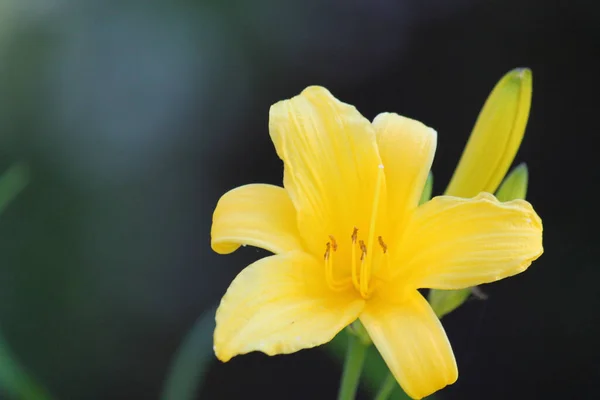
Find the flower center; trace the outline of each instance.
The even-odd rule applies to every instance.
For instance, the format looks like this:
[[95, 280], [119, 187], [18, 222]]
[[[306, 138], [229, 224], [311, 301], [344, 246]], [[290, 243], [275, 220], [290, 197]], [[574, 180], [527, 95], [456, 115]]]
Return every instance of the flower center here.
[[353, 286], [365, 300], [369, 298], [375, 289], [374, 281], [383, 279], [374, 273], [374, 265], [377, 264], [387, 267], [387, 246], [381, 235], [377, 237], [379, 246], [370, 250], [375, 250], [379, 247], [381, 251], [378, 255], [378, 262], [373, 262], [373, 256], [369, 257], [370, 252], [364, 240], [358, 239], [358, 229], [355, 227], [351, 237], [351, 252], [350, 275], [342, 279], [334, 277], [334, 262], [335, 254], [338, 249], [338, 244], [335, 238], [329, 234], [330, 241], [326, 242], [326, 250], [324, 255], [326, 280], [328, 287], [336, 291], [343, 291]]
[[376, 185], [371, 212], [369, 229], [367, 235], [367, 243], [358, 236], [359, 229], [355, 227], [350, 237], [351, 241], [350, 256], [350, 273], [345, 278], [339, 279], [334, 276], [334, 256], [338, 249], [338, 244], [333, 235], [329, 235], [329, 240], [326, 244], [326, 250], [324, 255], [326, 280], [327, 284], [332, 290], [339, 291], [345, 290], [353, 286], [358, 292], [362, 298], [366, 299], [370, 297], [375, 287], [374, 280], [381, 280], [380, 277], [374, 274], [374, 265], [382, 265], [387, 269], [387, 253], [388, 247], [381, 236], [377, 236], [377, 240], [382, 252], [377, 254], [377, 263], [375, 260], [375, 251], [377, 247], [375, 243], [377, 215], [380, 202], [381, 190], [384, 181], [383, 166], [380, 164]]

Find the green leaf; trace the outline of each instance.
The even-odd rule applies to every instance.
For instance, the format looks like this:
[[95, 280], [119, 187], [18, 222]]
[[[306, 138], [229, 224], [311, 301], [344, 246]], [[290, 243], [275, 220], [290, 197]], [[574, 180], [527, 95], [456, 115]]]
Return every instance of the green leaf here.
[[209, 366], [212, 361], [216, 359], [213, 350], [213, 334], [215, 327], [215, 320], [216, 306], [213, 306], [202, 314], [195, 323], [182, 342], [173, 359], [164, 385], [161, 397], [162, 400], [193, 400], [197, 398], [197, 393], [199, 393]]
[[28, 400], [50, 400], [51, 396], [38, 384], [34, 381], [18, 363], [13, 355], [4, 339], [0, 335], [0, 399], [2, 393], [8, 394], [9, 398]]
[[432, 308], [438, 317], [440, 318], [456, 309], [465, 302], [471, 293], [470, 287], [465, 289], [457, 290], [442, 290], [432, 289], [429, 291], [428, 300]]
[[13, 164], [0, 178], [0, 214], [7, 207], [11, 200], [13, 200], [22, 190], [27, 184], [29, 180], [29, 172], [27, 167], [22, 164]]
[[420, 204], [422, 204], [430, 200], [432, 195], [433, 183], [433, 176], [432, 172], [429, 172], [425, 185], [423, 189], [419, 203]]
[[522, 163], [514, 168], [506, 177], [500, 187], [496, 192], [496, 196], [500, 201], [504, 202], [517, 199], [525, 199], [526, 197], [528, 185], [528, 169], [525, 163]]

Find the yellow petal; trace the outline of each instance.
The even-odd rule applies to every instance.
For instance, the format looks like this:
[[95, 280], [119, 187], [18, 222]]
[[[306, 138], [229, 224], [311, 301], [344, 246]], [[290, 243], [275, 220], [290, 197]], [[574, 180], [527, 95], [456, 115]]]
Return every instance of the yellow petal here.
[[380, 298], [375, 297], [368, 302], [365, 309], [361, 315], [360, 319], [389, 368], [405, 392], [414, 399], [420, 399], [433, 393], [456, 381], [458, 377], [458, 372], [455, 359], [451, 347], [444, 330], [440, 322], [425, 299], [415, 290], [405, 296], [402, 302], [398, 304], [389, 303]]
[[542, 222], [529, 203], [523, 200], [515, 200], [501, 204], [493, 195], [482, 193], [471, 200], [447, 196], [436, 197], [418, 208], [412, 217], [399, 245], [400, 251], [392, 264], [401, 266], [399, 277], [413, 287], [441, 289], [458, 289], [499, 280], [522, 272], [528, 268], [530, 264], [542, 254]]
[[380, 155], [385, 168], [386, 186], [388, 198], [388, 212], [389, 224], [397, 229], [401, 229], [408, 214], [417, 207], [427, 179], [433, 160], [437, 143], [437, 134], [435, 130], [426, 126], [420, 122], [391, 113], [381, 113], [373, 121]]
[[289, 100], [278, 102], [271, 107], [269, 126], [271, 136], [279, 156], [284, 162], [284, 184], [298, 213], [298, 224], [300, 232], [309, 250], [314, 254], [322, 254], [330, 235], [349, 240], [355, 226], [366, 232], [369, 225], [375, 190], [381, 163], [372, 126], [354, 107], [339, 101], [324, 88], [314, 86], [306, 89], [299, 95]]
[[214, 335], [215, 355], [224, 362], [239, 354], [243, 354], [253, 351], [260, 351], [270, 355], [291, 353], [303, 349], [318, 346], [331, 340], [338, 332], [357, 318], [364, 306], [364, 301], [351, 291], [347, 293], [332, 292], [326, 286], [323, 266], [311, 256], [301, 252], [291, 252], [261, 259], [243, 270], [233, 281], [222, 300], [216, 314], [216, 327]]
[[520, 146], [525, 130], [530, 110], [532, 91], [532, 74], [530, 69], [515, 69], [504, 76], [493, 89], [480, 113], [463, 154], [446, 191], [447, 195], [463, 197], [472, 197], [483, 191], [494, 193], [508, 170]]
[[217, 205], [213, 215], [213, 222], [211, 230], [211, 245], [214, 251], [221, 254], [227, 254], [233, 252], [241, 245], [250, 245], [268, 250], [276, 254], [288, 251], [302, 249], [301, 240], [297, 229], [296, 212], [285, 189], [276, 186], [263, 184], [250, 184], [233, 189], [222, 196]]

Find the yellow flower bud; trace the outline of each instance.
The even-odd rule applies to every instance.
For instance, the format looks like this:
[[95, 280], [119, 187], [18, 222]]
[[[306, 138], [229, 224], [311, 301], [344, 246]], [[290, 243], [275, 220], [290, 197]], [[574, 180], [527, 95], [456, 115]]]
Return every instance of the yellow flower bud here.
[[475, 196], [480, 192], [494, 193], [508, 170], [520, 146], [525, 130], [530, 110], [532, 91], [532, 74], [530, 69], [515, 69], [505, 75], [496, 85], [489, 96], [480, 113], [458, 165], [446, 191], [447, 195], [470, 198]]

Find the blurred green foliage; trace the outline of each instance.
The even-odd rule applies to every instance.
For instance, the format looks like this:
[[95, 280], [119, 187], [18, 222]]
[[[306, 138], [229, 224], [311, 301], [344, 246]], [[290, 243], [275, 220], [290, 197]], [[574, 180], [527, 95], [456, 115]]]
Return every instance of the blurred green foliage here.
[[7, 394], [10, 398], [28, 400], [50, 400], [51, 397], [44, 388], [43, 388], [28, 375], [24, 368], [19, 365], [4, 339], [0, 335], [0, 395], [3, 393]]
[[0, 214], [4, 211], [10, 202], [22, 191], [29, 181], [29, 172], [27, 167], [23, 164], [13, 164], [0, 178]]
[[[12, 398], [28, 400], [41, 400], [50, 399], [49, 394], [29, 376], [23, 367], [19, 365], [4, 339], [0, 334], [0, 394], [5, 393]], [[27, 167], [22, 164], [15, 164], [8, 169], [0, 178], [0, 214], [4, 211], [9, 204], [25, 187], [29, 180], [29, 173]]]
[[183, 340], [179, 348], [174, 357], [167, 376], [161, 397], [162, 400], [193, 400], [197, 398], [197, 394], [201, 389], [205, 374], [207, 373], [211, 362], [215, 359], [212, 347], [213, 341], [213, 334], [215, 327], [215, 317], [216, 307], [215, 305], [201, 315]]

